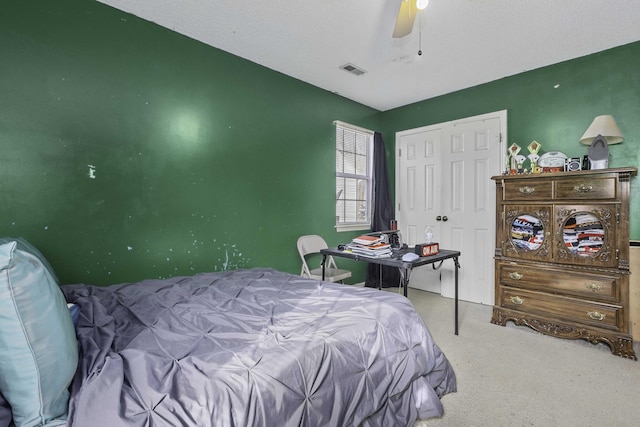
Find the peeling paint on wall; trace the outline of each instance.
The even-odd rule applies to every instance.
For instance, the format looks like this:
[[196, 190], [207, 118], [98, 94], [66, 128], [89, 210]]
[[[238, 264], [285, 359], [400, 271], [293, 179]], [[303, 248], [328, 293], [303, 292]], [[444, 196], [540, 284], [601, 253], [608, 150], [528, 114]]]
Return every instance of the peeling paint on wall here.
[[[248, 258], [243, 258], [243, 253], [237, 250], [236, 244], [229, 245], [225, 244], [221, 247], [216, 248], [221, 251], [224, 250], [224, 259], [220, 258], [216, 261], [221, 264], [221, 271], [225, 271], [230, 270], [246, 268], [249, 263], [250, 259]], [[219, 266], [217, 265], [214, 267], [214, 271], [218, 271]]]
[[225, 253], [225, 260], [223, 264], [223, 270], [226, 271], [229, 263], [229, 257], [228, 250], [226, 250]]

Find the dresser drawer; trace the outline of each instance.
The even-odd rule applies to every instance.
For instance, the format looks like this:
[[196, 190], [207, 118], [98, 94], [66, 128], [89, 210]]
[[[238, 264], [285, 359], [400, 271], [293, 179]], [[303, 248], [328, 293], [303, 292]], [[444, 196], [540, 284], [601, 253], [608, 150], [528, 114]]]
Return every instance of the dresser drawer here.
[[592, 274], [579, 271], [555, 269], [548, 266], [540, 266], [525, 264], [515, 264], [498, 262], [498, 277], [500, 284], [520, 288], [580, 297], [607, 303], [619, 303], [620, 297], [621, 277], [616, 275], [598, 274]]
[[598, 179], [590, 178], [575, 178], [563, 180], [558, 180], [554, 181], [554, 198], [557, 200], [565, 200], [569, 199], [578, 200], [615, 200], [617, 197], [617, 182], [615, 177], [603, 177]]
[[553, 190], [552, 181], [540, 179], [528, 179], [524, 180], [505, 181], [504, 185], [504, 200], [509, 201], [519, 200], [522, 201], [534, 201], [551, 199]]
[[505, 308], [545, 317], [582, 324], [588, 326], [603, 328], [617, 331], [624, 330], [621, 326], [623, 317], [623, 310], [620, 306], [596, 303], [568, 297], [507, 287], [501, 287], [500, 305]]

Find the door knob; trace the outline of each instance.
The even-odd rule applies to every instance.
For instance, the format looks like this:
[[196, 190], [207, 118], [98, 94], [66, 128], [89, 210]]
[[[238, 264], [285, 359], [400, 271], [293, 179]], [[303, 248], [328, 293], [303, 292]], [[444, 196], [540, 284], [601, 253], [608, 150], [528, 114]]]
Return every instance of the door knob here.
[[441, 221], [442, 219], [442, 217], [441, 216], [437, 216], [436, 219], [436, 221]]
[[442, 221], [446, 222], [447, 220], [448, 222], [448, 217], [447, 216], [443, 216], [442, 219]]

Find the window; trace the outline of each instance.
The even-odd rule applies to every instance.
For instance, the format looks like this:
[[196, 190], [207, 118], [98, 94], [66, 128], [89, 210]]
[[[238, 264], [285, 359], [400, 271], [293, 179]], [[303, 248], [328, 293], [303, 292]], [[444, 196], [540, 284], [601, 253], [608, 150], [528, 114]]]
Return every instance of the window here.
[[356, 127], [336, 120], [336, 230], [341, 231], [371, 229], [373, 186], [373, 132], [368, 130]]

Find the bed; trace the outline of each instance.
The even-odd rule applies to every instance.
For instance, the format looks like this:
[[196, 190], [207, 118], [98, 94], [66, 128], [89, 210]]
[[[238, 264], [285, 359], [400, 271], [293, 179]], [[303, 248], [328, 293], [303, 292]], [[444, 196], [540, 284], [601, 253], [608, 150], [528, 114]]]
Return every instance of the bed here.
[[[63, 338], [49, 331], [64, 348], [51, 349], [62, 359], [61, 366], [52, 367], [54, 405], [23, 404], [0, 362], [0, 427], [11, 424], [11, 408], [16, 425], [128, 426], [411, 426], [416, 420], [439, 416], [444, 412], [439, 398], [457, 389], [453, 369], [409, 301], [399, 294], [372, 289], [320, 282], [266, 268], [218, 272], [99, 287], [80, 284], [59, 286], [46, 266], [38, 266], [39, 280], [47, 282], [47, 299], [56, 301], [63, 329], [75, 336]], [[0, 246], [0, 268], [11, 284], [0, 282], [0, 287], [17, 287], [14, 271], [21, 258], [36, 267], [39, 257], [8, 244]], [[77, 358], [71, 376], [67, 365]], [[11, 356], [0, 349], [0, 361]], [[49, 317], [47, 327], [55, 324]]]

